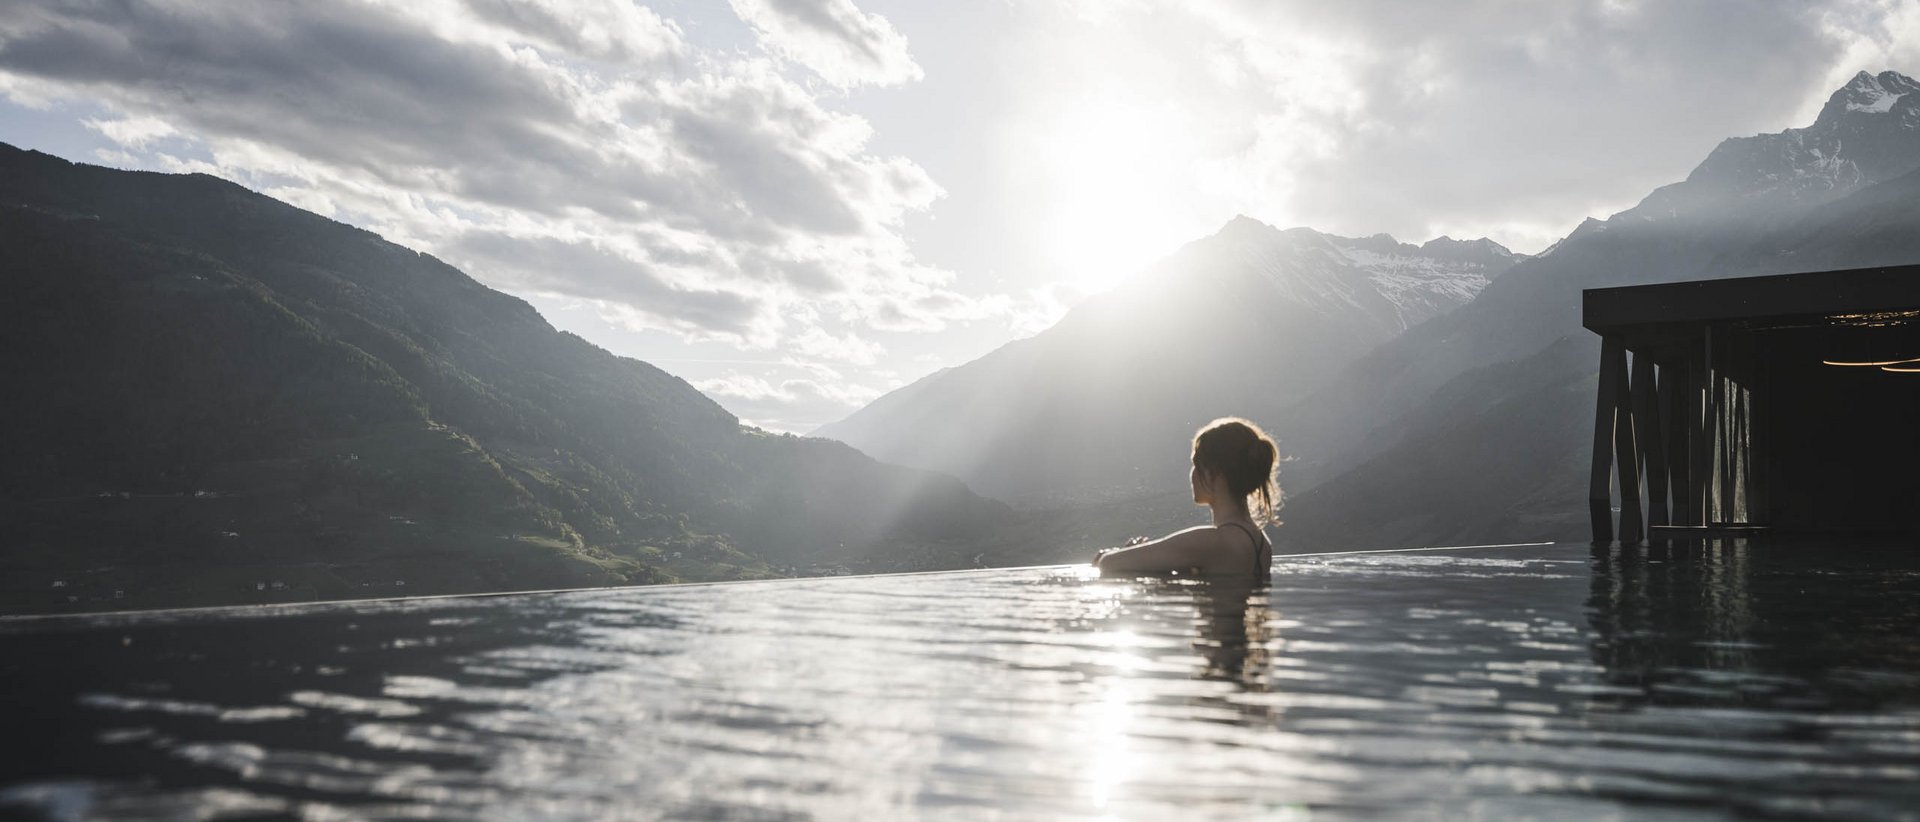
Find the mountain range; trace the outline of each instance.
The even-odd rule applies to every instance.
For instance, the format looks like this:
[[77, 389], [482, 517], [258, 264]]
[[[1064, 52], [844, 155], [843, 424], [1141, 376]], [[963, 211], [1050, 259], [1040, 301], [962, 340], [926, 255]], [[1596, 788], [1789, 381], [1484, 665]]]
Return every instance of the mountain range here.
[[[1057, 327], [889, 394], [818, 434], [839, 437], [881, 458], [952, 472], [983, 492], [1020, 505], [1050, 505], [1049, 489], [1069, 488], [1087, 505], [1086, 522], [1126, 519], [1132, 528], [1174, 527], [1197, 517], [1184, 489], [1185, 436], [1210, 417], [1237, 413], [1260, 421], [1282, 441], [1286, 523], [1275, 535], [1291, 551], [1586, 538], [1585, 488], [1599, 341], [1580, 326], [1582, 288], [1920, 262], [1920, 84], [1896, 71], [1852, 77], [1807, 127], [1725, 140], [1684, 180], [1655, 190], [1635, 206], [1605, 220], [1590, 219], [1538, 256], [1513, 255], [1487, 241], [1409, 246], [1329, 237], [1306, 229], [1276, 231], [1243, 219], [1185, 249], [1120, 292], [1076, 310]], [[1412, 260], [1417, 251], [1431, 262], [1405, 269], [1407, 279], [1440, 296], [1403, 315], [1380, 309], [1376, 260]], [[951, 430], [949, 447], [908, 454], [902, 434], [916, 430]], [[994, 402], [1016, 395], [1020, 410], [1000, 412]], [[1080, 457], [1099, 467], [1090, 473], [1071, 470]], [[1101, 368], [1099, 382], [1080, 375]]]
[[985, 537], [1013, 521], [1006, 505], [974, 495], [954, 478], [882, 464], [840, 443], [750, 429], [681, 379], [556, 330], [523, 301], [490, 289], [434, 258], [212, 177], [108, 170], [0, 144], [0, 370], [7, 392], [0, 419], [0, 611], [168, 606], [734, 578], [835, 570], [896, 570], [969, 565]]
[[1585, 537], [1584, 486], [1598, 341], [1580, 327], [1580, 290], [1600, 286], [1910, 263], [1920, 259], [1920, 87], [1896, 72], [1856, 75], [1807, 127], [1724, 141], [1687, 177], [1606, 220], [1590, 220], [1538, 256], [1518, 255], [1486, 239], [1405, 244], [1383, 235], [1353, 239], [1239, 218], [1068, 314], [1057, 326], [884, 396], [817, 437], [780, 436], [746, 426], [681, 379], [554, 329], [522, 300], [489, 289], [439, 260], [212, 177], [107, 170], [0, 144], [0, 373], [9, 394], [0, 421], [0, 611], [45, 611], [282, 601], [1062, 561], [1197, 517], [1185, 489], [1187, 437], [1213, 416], [1248, 415], [1281, 437], [1287, 502], [1278, 536], [1289, 551]]
[[1231, 409], [1278, 408], [1303, 398], [1354, 359], [1411, 327], [1469, 301], [1523, 257], [1489, 240], [1458, 241], [1443, 237], [1416, 247], [1383, 235], [1349, 239], [1300, 228], [1282, 231], [1242, 215], [1109, 292], [1086, 300], [1047, 331], [1003, 347], [974, 362], [933, 373], [812, 434], [844, 441], [881, 460], [951, 473], [985, 494], [1031, 507], [1054, 507], [1127, 498], [1160, 487], [1167, 477], [1184, 477], [1188, 439], [1199, 426]]
[[1585, 498], [1599, 340], [1580, 326], [1581, 291], [1586, 288], [1920, 263], [1920, 96], [1909, 93], [1920, 85], [1899, 72], [1860, 73], [1833, 94], [1814, 123], [1806, 127], [1724, 141], [1683, 181], [1654, 190], [1641, 203], [1603, 221], [1590, 219], [1553, 247], [1511, 271], [1471, 303], [1378, 348], [1285, 416], [1284, 430], [1320, 463], [1313, 475], [1326, 478], [1293, 499], [1285, 541], [1297, 549], [1585, 538]]

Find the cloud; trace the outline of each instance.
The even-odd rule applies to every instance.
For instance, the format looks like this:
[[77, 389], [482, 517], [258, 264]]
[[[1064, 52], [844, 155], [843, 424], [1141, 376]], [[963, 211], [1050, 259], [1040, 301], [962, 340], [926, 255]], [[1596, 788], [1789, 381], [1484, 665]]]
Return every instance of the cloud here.
[[[861, 339], [858, 322], [943, 291], [952, 274], [917, 262], [902, 232], [907, 215], [928, 210], [944, 191], [911, 159], [874, 153], [868, 121], [834, 109], [766, 57], [693, 47], [676, 24], [641, 6], [616, 0], [374, 0], [310, 3], [77, 2], [0, 5], [0, 93], [21, 104], [76, 100], [111, 112], [86, 123], [119, 146], [114, 158], [162, 169], [217, 174], [442, 256], [492, 284], [518, 291], [590, 300], [622, 325], [764, 349], [786, 344], [839, 361], [872, 362], [879, 346]], [[840, 82], [896, 82], [918, 72], [889, 23], [840, 3], [769, 2], [746, 7], [769, 49]], [[942, 328], [942, 308], [921, 306], [915, 328]], [[978, 313], [973, 300], [952, 293], [946, 315]]]
[[[1582, 217], [1627, 207], [1655, 186], [1683, 178], [1722, 138], [1801, 125], [1794, 111], [1829, 90], [1821, 66], [1835, 57], [1836, 42], [1820, 30], [1814, 8], [1799, 3], [1758, 6], [1736, 0], [1703, 0], [1689, 3], [1602, 2], [1533, 4], [1466, 3], [1410, 7], [1400, 4], [1215, 3], [1217, 29], [1251, 79], [1249, 88], [1269, 90], [1274, 101], [1302, 101], [1291, 113], [1255, 133], [1244, 157], [1257, 166], [1288, 169], [1272, 176], [1268, 197], [1329, 228], [1398, 231], [1418, 239], [1436, 233], [1486, 231], [1538, 241], [1563, 233]], [[1312, 58], [1274, 60], [1274, 43], [1306, 39], [1345, 45], [1327, 71], [1312, 70]], [[1541, 214], [1556, 215], [1557, 226], [1539, 224]]]
[[686, 52], [678, 28], [651, 10], [625, 0], [467, 0], [463, 3], [440, 0], [433, 2], [411, 2], [402, 7], [427, 20], [463, 20], [462, 10], [470, 13], [473, 19], [568, 54], [630, 66], [649, 66], [664, 58], [681, 56]]
[[[1014, 146], [1010, 178], [1038, 196], [1013, 219], [1036, 225], [1028, 242], [1042, 249], [1052, 238], [1085, 236], [1085, 247], [1129, 244], [1164, 248], [1209, 231], [1235, 213], [1358, 236], [1386, 230], [1407, 239], [1484, 233], [1533, 251], [1587, 217], [1629, 207], [1654, 187], [1681, 179], [1723, 138], [1803, 125], [1832, 88], [1859, 69], [1902, 68], [1885, 57], [1916, 51], [1913, 3], [1850, 1], [1761, 5], [1739, 0], [1675, 3], [1578, 0], [1517, 4], [1496, 0], [1419, 4], [1374, 0], [1140, 0], [1090, 18], [1054, 4], [1017, 4], [1003, 51], [1005, 83], [1021, 85], [1008, 129], [1035, 137]], [[1101, 158], [1094, 171], [1072, 177], [1087, 156]], [[1076, 137], [1053, 145], [1042, 137], [1068, 133]], [[1103, 214], [1084, 226], [1074, 215]]]
[[828, 82], [843, 88], [860, 85], [896, 86], [921, 79], [924, 73], [909, 55], [907, 41], [885, 18], [860, 11], [851, 0], [730, 0], [733, 10], [752, 27], [764, 49], [804, 66]]
[[692, 381], [694, 386], [716, 400], [746, 423], [771, 430], [793, 433], [802, 433], [839, 418], [880, 396], [884, 391], [873, 387], [848, 382], [838, 377], [822, 378], [806, 375], [776, 376], [770, 371], [765, 375], [730, 372], [722, 376]]
[[84, 125], [100, 133], [121, 146], [138, 149], [156, 140], [173, 136], [177, 133], [173, 127], [164, 121], [154, 117], [138, 117], [111, 120], [89, 119], [83, 121]]
[[694, 386], [715, 397], [752, 401], [774, 399], [786, 404], [811, 400], [824, 400], [846, 409], [857, 408], [878, 396], [880, 392], [873, 389], [841, 383], [826, 383], [804, 378], [784, 379], [775, 384], [760, 376], [738, 374], [698, 381]]
[[[758, 0], [648, 7], [624, 0], [342, 0], [332, 3], [204, 3], [185, 0], [73, 0], [0, 4], [0, 96], [48, 117], [73, 116], [104, 139], [93, 155], [121, 166], [213, 173], [445, 258], [494, 286], [584, 306], [579, 330], [626, 353], [731, 357], [772, 350], [792, 359], [761, 379], [836, 382], [809, 369], [913, 372], [1048, 326], [1082, 297], [1239, 214], [1346, 234], [1490, 236], [1535, 251], [1589, 215], [1604, 215], [1685, 174], [1723, 138], [1805, 124], [1829, 91], [1859, 69], [1914, 71], [1920, 56], [1920, 7], [1900, 0], [1757, 4], [1745, 0], [1402, 3], [1383, 0], [1129, 0], [888, 7], [889, 20], [844, 0]], [[798, 385], [766, 394], [743, 418], [799, 422], [844, 410]]]
[[792, 337], [789, 348], [800, 355], [856, 365], [872, 365], [883, 352], [881, 346], [852, 334], [837, 336], [815, 327]]

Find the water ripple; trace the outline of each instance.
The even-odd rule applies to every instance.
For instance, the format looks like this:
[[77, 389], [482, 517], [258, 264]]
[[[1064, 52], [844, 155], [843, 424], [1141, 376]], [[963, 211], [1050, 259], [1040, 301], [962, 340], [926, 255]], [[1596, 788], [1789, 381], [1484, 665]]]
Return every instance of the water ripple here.
[[1920, 582], [1911, 556], [1825, 569], [1809, 557], [1743, 549], [1661, 557], [1556, 546], [1280, 559], [1271, 586], [1101, 580], [1072, 568], [674, 587], [50, 622], [0, 632], [5, 692], [26, 736], [48, 740], [46, 755], [6, 773], [0, 804], [52, 818], [603, 818], [611, 816], [758, 818], [1119, 818], [1468, 816], [1913, 818], [1920, 796]]

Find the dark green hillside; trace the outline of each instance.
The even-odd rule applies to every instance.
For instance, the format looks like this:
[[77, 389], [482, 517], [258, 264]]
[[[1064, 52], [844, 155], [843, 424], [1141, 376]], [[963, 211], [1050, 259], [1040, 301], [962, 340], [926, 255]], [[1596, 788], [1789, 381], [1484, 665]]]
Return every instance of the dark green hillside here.
[[948, 478], [877, 463], [840, 444], [750, 430], [682, 380], [555, 330], [523, 301], [491, 290], [437, 260], [211, 177], [110, 171], [0, 145], [0, 376], [6, 388], [0, 428], [0, 610], [153, 606], [748, 577], [819, 564], [874, 570], [968, 565], [970, 545], [1006, 523], [1007, 510]]

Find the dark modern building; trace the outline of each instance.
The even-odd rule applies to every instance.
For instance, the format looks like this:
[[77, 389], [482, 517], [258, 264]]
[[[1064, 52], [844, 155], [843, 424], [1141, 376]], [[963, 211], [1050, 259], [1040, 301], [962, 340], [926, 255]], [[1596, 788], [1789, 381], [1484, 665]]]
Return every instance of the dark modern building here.
[[1920, 534], [1920, 265], [1793, 274], [1586, 290], [1583, 325], [1602, 337], [1590, 499], [1595, 542], [1635, 543], [1649, 537], [1751, 533]]

